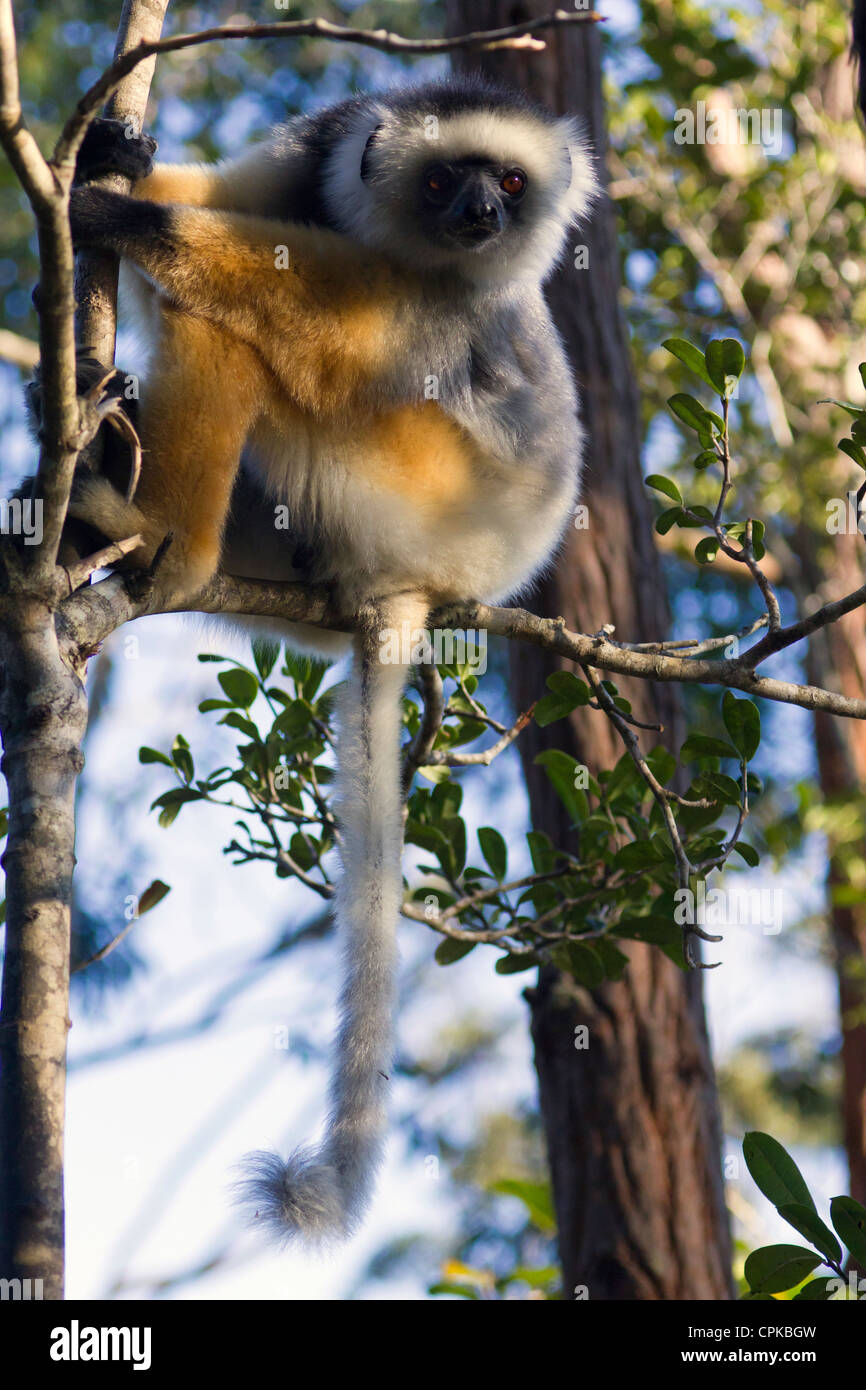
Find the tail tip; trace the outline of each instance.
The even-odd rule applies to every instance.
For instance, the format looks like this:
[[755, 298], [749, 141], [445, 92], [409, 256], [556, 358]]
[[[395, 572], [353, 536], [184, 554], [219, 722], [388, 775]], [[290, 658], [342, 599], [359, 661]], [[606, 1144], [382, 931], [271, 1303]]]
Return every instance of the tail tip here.
[[284, 1245], [297, 1239], [310, 1247], [323, 1247], [345, 1239], [350, 1233], [337, 1171], [316, 1149], [298, 1149], [285, 1162], [276, 1153], [256, 1152], [247, 1155], [242, 1164], [242, 1176], [234, 1185], [234, 1200], [249, 1214], [250, 1224], [262, 1228]]

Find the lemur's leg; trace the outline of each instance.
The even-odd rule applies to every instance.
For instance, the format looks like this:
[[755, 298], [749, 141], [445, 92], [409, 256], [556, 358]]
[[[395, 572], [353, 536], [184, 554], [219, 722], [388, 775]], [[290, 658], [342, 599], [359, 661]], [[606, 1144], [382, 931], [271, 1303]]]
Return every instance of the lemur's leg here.
[[95, 187], [84, 187], [73, 192], [71, 215], [75, 242], [109, 249], [139, 265], [179, 307], [220, 322], [237, 337], [256, 347], [288, 395], [306, 408], [321, 411], [344, 407], [410, 348], [413, 323], [412, 300], [418, 294], [411, 281], [350, 240], [323, 229], [236, 214], [144, 202]]
[[134, 568], [149, 564], [165, 537], [172, 532], [172, 540], [159, 567], [156, 584], [161, 600], [172, 603], [197, 594], [218, 566], [222, 533], [244, 441], [267, 396], [267, 375], [255, 352], [217, 325], [166, 304], [161, 316], [159, 340], [154, 344], [153, 366], [142, 392], [139, 415], [143, 457], [141, 476], [134, 502], [129, 505], [107, 478], [86, 476], [77, 482], [69, 512], [115, 541], [141, 532], [145, 543], [127, 559]]

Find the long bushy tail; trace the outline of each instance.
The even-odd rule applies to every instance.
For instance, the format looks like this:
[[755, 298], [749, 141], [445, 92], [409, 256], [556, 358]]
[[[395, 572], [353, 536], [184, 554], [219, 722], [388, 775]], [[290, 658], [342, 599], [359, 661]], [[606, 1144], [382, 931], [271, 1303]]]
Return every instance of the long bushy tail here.
[[[298, 1236], [316, 1243], [342, 1237], [354, 1230], [370, 1199], [386, 1138], [386, 1099], [390, 1074], [396, 955], [395, 933], [401, 898], [402, 813], [399, 757], [400, 703], [408, 668], [392, 658], [402, 632], [423, 627], [427, 608], [417, 596], [402, 595], [367, 611], [369, 620], [356, 638], [352, 673], [342, 698], [338, 752], [342, 873], [334, 904], [344, 959], [340, 1026], [337, 1034], [330, 1091], [330, 1114], [324, 1138], [318, 1147], [298, 1149], [285, 1161], [270, 1153], [253, 1154], [246, 1159], [247, 1175], [239, 1185], [241, 1200], [255, 1209], [258, 1220], [283, 1239]], [[387, 661], [379, 635], [385, 630], [398, 634]]]

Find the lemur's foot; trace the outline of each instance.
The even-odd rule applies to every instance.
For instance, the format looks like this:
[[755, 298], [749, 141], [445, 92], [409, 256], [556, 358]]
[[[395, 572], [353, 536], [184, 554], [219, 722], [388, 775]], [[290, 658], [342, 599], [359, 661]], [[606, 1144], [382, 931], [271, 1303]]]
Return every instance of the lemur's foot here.
[[151, 173], [157, 142], [148, 134], [136, 132], [132, 123], [106, 118], [97, 118], [88, 128], [77, 157], [75, 183], [82, 184], [112, 173], [120, 174], [135, 182]]
[[149, 515], [137, 505], [129, 502], [103, 477], [90, 475], [76, 480], [70, 504], [70, 514], [112, 541], [125, 540], [137, 535], [141, 537], [141, 544], [111, 566], [129, 575], [128, 584], [134, 596], [150, 596], [155, 609], [175, 609], [193, 600], [218, 568], [219, 541], [204, 541], [191, 535], [182, 528], [175, 532], [163, 515]]
[[[116, 487], [126, 493], [132, 490], [137, 475], [139, 450], [136, 430], [138, 401], [135, 393], [130, 392], [131, 377], [120, 369], [107, 367], [93, 356], [80, 356], [76, 363], [76, 387], [83, 430], [99, 441], [96, 451], [89, 445], [83, 452], [78, 465], [79, 470], [96, 472], [109, 478]], [[40, 441], [42, 426], [42, 384], [38, 367], [33, 378], [25, 387], [25, 399], [31, 431], [36, 439]]]

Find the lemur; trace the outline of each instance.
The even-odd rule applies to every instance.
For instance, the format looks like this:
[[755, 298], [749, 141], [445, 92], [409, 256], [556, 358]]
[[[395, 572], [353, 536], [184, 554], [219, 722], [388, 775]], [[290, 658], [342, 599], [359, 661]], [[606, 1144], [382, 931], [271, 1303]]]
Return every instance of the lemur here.
[[[330, 655], [351, 645], [355, 659], [340, 707], [338, 802], [343, 844], [336, 912], [346, 962], [327, 1128], [321, 1143], [290, 1156], [252, 1155], [244, 1192], [262, 1220], [280, 1233], [320, 1240], [349, 1234], [367, 1206], [384, 1144], [401, 875], [400, 710], [407, 669], [380, 661], [380, 633], [423, 629], [433, 607], [470, 598], [500, 603], [523, 590], [554, 557], [576, 501], [582, 438], [572, 374], [541, 289], [561, 254], [569, 226], [587, 213], [597, 189], [592, 158], [576, 121], [554, 117], [515, 93], [479, 80], [453, 80], [357, 97], [289, 122], [238, 159], [213, 166], [150, 166], [151, 141], [121, 139], [110, 122], [95, 126], [83, 148], [70, 208], [75, 245], [116, 251], [138, 282], [138, 324], [146, 325], [152, 346], [138, 414], [144, 461], [135, 501], [129, 504], [108, 478], [84, 474], [76, 485], [70, 513], [111, 540], [142, 534], [131, 564], [147, 567], [169, 532], [173, 536], [154, 580], [165, 605], [190, 604], [219, 567], [240, 575], [288, 579], [298, 553], [309, 581], [331, 585], [339, 611], [355, 617], [351, 639], [296, 626], [282, 635]], [[229, 515], [242, 453], [245, 473], [271, 505], [289, 507], [293, 544], [281, 556], [266, 504], [233, 526]], [[140, 175], [128, 197], [86, 182], [105, 166]]]

